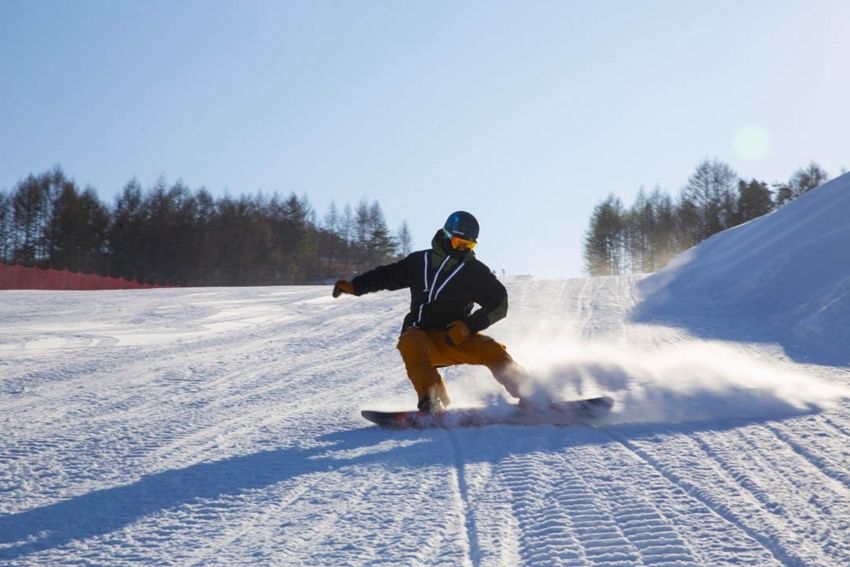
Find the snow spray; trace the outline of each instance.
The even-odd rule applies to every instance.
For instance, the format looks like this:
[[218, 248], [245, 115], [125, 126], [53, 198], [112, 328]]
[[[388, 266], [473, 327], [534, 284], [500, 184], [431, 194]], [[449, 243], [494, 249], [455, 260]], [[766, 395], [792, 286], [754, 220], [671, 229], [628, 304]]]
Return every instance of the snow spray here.
[[826, 410], [842, 399], [850, 399], [850, 389], [806, 372], [804, 368], [747, 346], [696, 339], [678, 334], [665, 341], [663, 333], [645, 333], [635, 338], [584, 339], [567, 330], [550, 328], [538, 336], [526, 335], [511, 348], [535, 378], [536, 396], [552, 399], [569, 399], [605, 394], [616, 398], [615, 410], [608, 419], [608, 423], [670, 423], [688, 421], [707, 421], [741, 418], [774, 418]]

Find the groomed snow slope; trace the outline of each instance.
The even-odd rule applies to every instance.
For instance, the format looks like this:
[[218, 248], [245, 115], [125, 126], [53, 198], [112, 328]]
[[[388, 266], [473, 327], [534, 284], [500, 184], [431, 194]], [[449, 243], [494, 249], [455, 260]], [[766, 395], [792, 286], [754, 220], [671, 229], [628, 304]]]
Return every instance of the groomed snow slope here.
[[[607, 391], [617, 399], [617, 413], [601, 428], [513, 427], [395, 432], [376, 429], [359, 417], [358, 409], [409, 407], [415, 402], [393, 345], [408, 299], [404, 292], [331, 300], [328, 288], [183, 289], [100, 292], [1, 292], [0, 301], [0, 563], [7, 565], [525, 565], [763, 565], [838, 566], [850, 564], [850, 411], [847, 368], [794, 364], [776, 344], [702, 340], [679, 328], [631, 323], [628, 313], [636, 301], [636, 280], [627, 277], [560, 281], [508, 280], [512, 313], [490, 331], [541, 379], [541, 387], [561, 397]], [[461, 367], [446, 372], [457, 405], [504, 404], [494, 383], [481, 368]]]
[[[642, 281], [640, 287], [644, 300], [633, 318], [642, 321], [663, 321], [684, 325], [703, 334], [739, 339], [756, 338], [780, 342], [796, 360], [832, 364], [850, 365], [850, 193], [850, 174], [844, 174], [769, 214], [716, 235], [673, 259], [668, 267]], [[712, 315], [708, 324], [703, 320], [706, 314]]]

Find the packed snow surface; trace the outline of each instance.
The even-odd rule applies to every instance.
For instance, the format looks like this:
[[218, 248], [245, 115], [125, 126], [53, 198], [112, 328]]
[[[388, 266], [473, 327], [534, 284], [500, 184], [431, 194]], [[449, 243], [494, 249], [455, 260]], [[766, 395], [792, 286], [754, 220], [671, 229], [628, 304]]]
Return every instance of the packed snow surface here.
[[[416, 401], [394, 345], [409, 299], [404, 292], [332, 299], [328, 287], [304, 287], [76, 292], [1, 292], [0, 299], [0, 563], [6, 565], [599, 565], [737, 565], [850, 566], [850, 234], [850, 177], [843, 176], [766, 217], [718, 235], [674, 260], [669, 268], [643, 279], [632, 276], [554, 281], [508, 279], [512, 311], [490, 330], [536, 378], [537, 394], [560, 400], [606, 393], [617, 401], [609, 420], [595, 427], [516, 426], [402, 431], [380, 430], [359, 417], [359, 409], [411, 409]], [[444, 372], [456, 406], [482, 406], [503, 412], [509, 402], [485, 369], [456, 366]]]
[[[540, 391], [564, 398], [608, 392], [617, 402], [610, 421], [597, 427], [511, 426], [402, 432], [378, 429], [359, 417], [359, 409], [411, 408], [415, 402], [394, 344], [409, 299], [404, 292], [332, 299], [328, 287], [304, 287], [74, 292], [5, 291], [0, 296], [0, 557], [2, 565], [605, 565], [760, 565], [841, 566], [850, 564], [850, 414], [847, 367], [796, 363], [779, 344], [698, 337], [686, 328], [633, 322], [629, 315], [640, 296], [637, 277], [553, 281], [507, 279], [512, 305], [508, 318], [489, 329], [538, 378]], [[485, 369], [458, 366], [445, 372], [457, 406], [508, 404]]]

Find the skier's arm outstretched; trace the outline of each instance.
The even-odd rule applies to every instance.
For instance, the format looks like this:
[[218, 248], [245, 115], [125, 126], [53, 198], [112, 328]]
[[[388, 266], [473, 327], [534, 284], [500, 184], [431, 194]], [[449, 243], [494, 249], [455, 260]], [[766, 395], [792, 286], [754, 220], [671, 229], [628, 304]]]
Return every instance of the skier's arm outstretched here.
[[396, 290], [410, 287], [409, 270], [409, 256], [401, 261], [377, 267], [357, 276], [350, 281], [346, 280], [339, 280], [335, 283], [332, 295], [336, 298], [344, 293], [358, 296], [367, 293], [383, 290]]

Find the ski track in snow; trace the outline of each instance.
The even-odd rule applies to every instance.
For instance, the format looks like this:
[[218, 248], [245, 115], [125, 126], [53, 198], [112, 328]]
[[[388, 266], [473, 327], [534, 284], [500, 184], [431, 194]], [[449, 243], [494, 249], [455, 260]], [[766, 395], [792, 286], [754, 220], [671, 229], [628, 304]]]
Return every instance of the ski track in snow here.
[[[0, 563], [7, 565], [342, 565], [757, 565], [850, 566], [850, 403], [844, 399], [821, 411], [682, 422], [613, 422], [595, 427], [493, 427], [448, 430], [384, 431], [371, 426], [357, 415], [361, 408], [411, 407], [415, 401], [394, 345], [408, 299], [404, 292], [333, 300], [324, 286], [84, 292], [1, 292], [0, 314]], [[612, 358], [621, 349], [638, 349], [650, 354], [704, 342], [682, 329], [629, 323], [628, 313], [637, 300], [635, 276], [556, 281], [508, 279], [512, 313], [489, 331], [533, 370], [532, 352], [542, 332], [572, 351], [603, 344]], [[850, 384], [846, 368], [794, 364], [771, 344], [727, 343], [728, 352], [835, 385]], [[466, 367], [445, 372], [458, 406], [501, 394], [485, 370]]]

